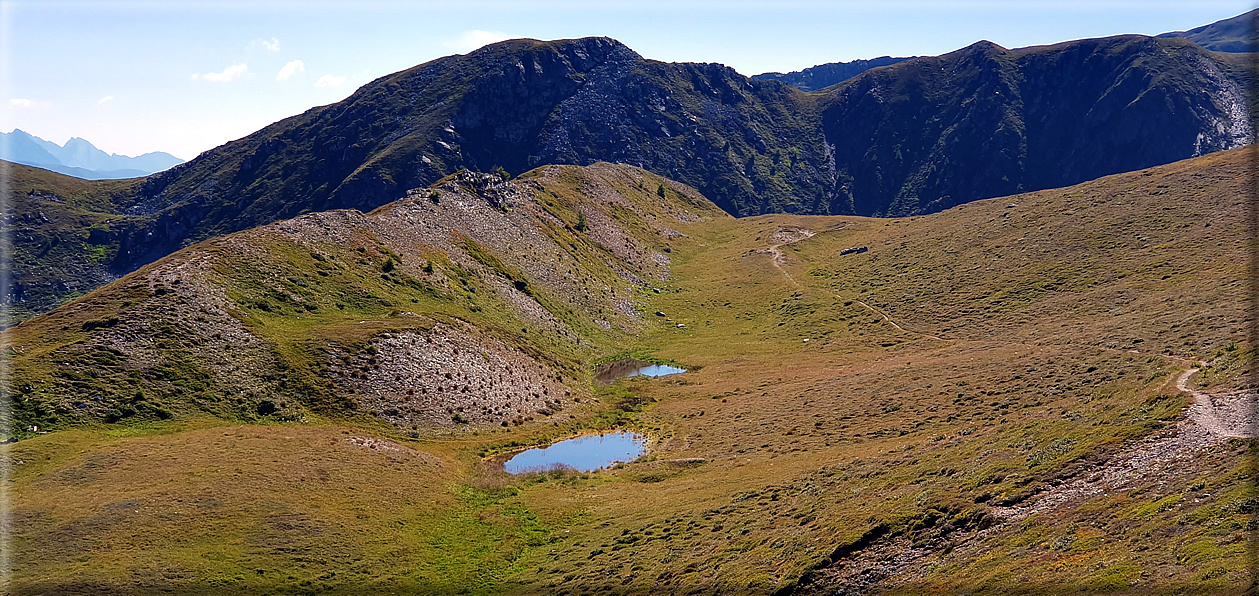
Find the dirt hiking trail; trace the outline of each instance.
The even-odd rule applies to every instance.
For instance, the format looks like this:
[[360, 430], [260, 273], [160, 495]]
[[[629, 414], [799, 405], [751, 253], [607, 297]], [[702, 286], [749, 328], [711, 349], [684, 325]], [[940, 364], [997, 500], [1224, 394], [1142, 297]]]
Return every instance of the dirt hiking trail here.
[[[981, 556], [985, 537], [1009, 529], [1011, 523], [1016, 523], [1034, 514], [1055, 510], [1082, 499], [1132, 489], [1139, 481], [1157, 479], [1162, 471], [1189, 465], [1204, 452], [1234, 438], [1259, 438], [1259, 396], [1254, 389], [1214, 392], [1199, 391], [1188, 386], [1189, 380], [1200, 368], [1192, 367], [1178, 374], [1171, 383], [1180, 391], [1190, 393], [1194, 400], [1182, 419], [1169, 429], [1142, 440], [1112, 457], [1090, 473], [1051, 485], [1022, 503], [991, 508], [994, 523], [988, 528], [946, 538], [956, 547], [941, 557], [936, 549], [915, 545], [903, 537], [877, 541], [848, 559], [839, 561], [819, 573], [818, 580], [838, 594], [862, 594], [878, 591], [895, 591], [895, 586], [925, 578], [934, 567]], [[1179, 364], [1188, 364], [1184, 358], [1168, 357]]]
[[[771, 263], [794, 287], [802, 287], [786, 268], [786, 258], [781, 248], [815, 236], [817, 232], [811, 229], [799, 226], [789, 225], [780, 225], [770, 237], [770, 243], [764, 251], [759, 250], [753, 251], [748, 254], [759, 253], [771, 255]], [[929, 339], [940, 341], [949, 341], [940, 337], [921, 332], [909, 330], [901, 326], [885, 313], [861, 300], [854, 297], [854, 301], [881, 318], [890, 325], [899, 331], [923, 336]], [[844, 228], [841, 226], [827, 231], [836, 231]], [[835, 295], [841, 299], [846, 299], [836, 291]]]

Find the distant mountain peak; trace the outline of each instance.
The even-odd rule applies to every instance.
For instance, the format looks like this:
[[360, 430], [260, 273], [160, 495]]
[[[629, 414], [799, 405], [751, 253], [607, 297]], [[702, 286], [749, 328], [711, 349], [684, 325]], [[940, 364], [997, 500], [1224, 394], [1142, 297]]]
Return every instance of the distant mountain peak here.
[[34, 166], [85, 179], [110, 179], [139, 177], [165, 170], [184, 161], [165, 152], [152, 152], [136, 157], [107, 153], [94, 146], [90, 141], [80, 137], [72, 137], [61, 145], [40, 138], [20, 129], [15, 128], [11, 133], [0, 133], [0, 158], [16, 163]]
[[1008, 49], [994, 42], [987, 40], [979, 40], [964, 48], [958, 51], [967, 52], [1003, 52], [1008, 51]]

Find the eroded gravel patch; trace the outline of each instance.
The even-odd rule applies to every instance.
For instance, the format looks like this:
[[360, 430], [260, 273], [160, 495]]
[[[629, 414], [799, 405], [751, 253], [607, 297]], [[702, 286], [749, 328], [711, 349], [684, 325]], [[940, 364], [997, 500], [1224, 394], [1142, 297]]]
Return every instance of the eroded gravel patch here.
[[333, 352], [331, 373], [340, 390], [354, 397], [362, 409], [375, 414], [402, 428], [432, 425], [450, 426], [459, 424], [498, 425], [517, 423], [555, 414], [574, 403], [574, 398], [563, 384], [561, 375], [552, 367], [533, 358], [519, 348], [472, 330], [438, 323], [431, 330], [382, 334], [371, 341], [369, 350], [356, 354]]

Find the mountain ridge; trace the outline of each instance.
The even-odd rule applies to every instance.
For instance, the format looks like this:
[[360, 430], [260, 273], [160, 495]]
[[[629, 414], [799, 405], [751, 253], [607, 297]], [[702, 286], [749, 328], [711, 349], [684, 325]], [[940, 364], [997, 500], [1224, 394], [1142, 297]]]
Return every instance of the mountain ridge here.
[[1242, 14], [1188, 30], [1164, 33], [1156, 36], [1160, 38], [1178, 38], [1187, 39], [1205, 48], [1213, 51], [1233, 53], [1252, 53], [1259, 50], [1259, 42], [1255, 40], [1256, 29], [1259, 25], [1259, 8]]
[[[775, 212], [888, 216], [929, 213], [972, 200], [1058, 186], [1241, 145], [1253, 138], [1252, 99], [1244, 92], [1255, 67], [1240, 54], [1211, 53], [1185, 40], [1120, 36], [1009, 50], [984, 41], [938, 57], [922, 57], [871, 70], [823, 91], [803, 92], [780, 81], [749, 79], [720, 64], [654, 62], [609, 37], [551, 41], [515, 40], [493, 44], [468, 54], [444, 57], [372, 81], [341, 102], [311, 109], [206, 152], [189, 162], [113, 189], [99, 214], [92, 259], [103, 258], [111, 276], [119, 276], [193, 242], [313, 211], [346, 208], [368, 211], [462, 169], [488, 171], [500, 166], [515, 175], [546, 163], [581, 164], [603, 161], [632, 164], [693, 186], [730, 213], [743, 216]], [[16, 234], [15, 253], [35, 270], [57, 275], [37, 258], [48, 245], [25, 243], [45, 233]], [[59, 246], [75, 245], [82, 230], [61, 230]], [[50, 290], [47, 297], [72, 295], [71, 290]], [[9, 223], [13, 232], [36, 223]], [[56, 288], [73, 279], [47, 279]], [[19, 276], [18, 287], [34, 280]]]
[[844, 82], [868, 70], [909, 60], [915, 57], [900, 57], [883, 56], [875, 58], [822, 64], [789, 73], [767, 72], [749, 77], [754, 80], [779, 80], [804, 91], [815, 91]]
[[[443, 58], [371, 82], [343, 102], [285, 120], [207, 154], [187, 166], [147, 180], [140, 194], [169, 204], [197, 198], [196, 180], [240, 180], [215, 192], [229, 191], [248, 203], [263, 189], [251, 182], [261, 174], [282, 185], [279, 194], [296, 194], [294, 173], [275, 178], [266, 163], [286, 163], [289, 173], [306, 169], [310, 159], [282, 149], [303, 141], [293, 133], [313, 126], [312, 117], [338, 130], [316, 134], [315, 140], [330, 148], [318, 160], [342, 173], [334, 180], [323, 174], [301, 184], [316, 194], [312, 208], [382, 204], [401, 191], [390, 189], [423, 185], [461, 167], [485, 170], [501, 165], [515, 174], [545, 162], [584, 163], [600, 159], [637, 165], [696, 184], [728, 211], [740, 215], [779, 211], [879, 214], [888, 208], [855, 209], [828, 175], [827, 144], [843, 145], [847, 136], [818, 135], [814, 124], [829, 97], [774, 89], [769, 81], [751, 81], [724, 67], [646, 61], [624, 45], [605, 37], [576, 40], [499, 42], [466, 55]], [[364, 105], [369, 97], [381, 107], [389, 104], [386, 96], [419, 84], [407, 97], [411, 106], [440, 78], [442, 91], [429, 91], [434, 109], [382, 111]], [[1056, 183], [1062, 185], [1121, 170], [1118, 166], [1093, 168]], [[889, 204], [896, 198], [890, 189], [857, 203]], [[275, 210], [276, 192], [267, 190], [265, 213], [290, 213]], [[209, 164], [219, 174], [176, 175]], [[845, 88], [878, 73], [898, 72], [895, 65], [850, 80]], [[1173, 149], [1181, 159], [1194, 153], [1193, 143]], [[1126, 38], [1116, 37], [1093, 45], [1121, 45]], [[1131, 50], [1161, 52], [1158, 43]], [[1013, 188], [984, 193], [980, 197], [1009, 193]], [[1122, 167], [1153, 165], [1149, 159]], [[1177, 73], [1187, 67], [1162, 64]], [[369, 134], [369, 121], [382, 132]], [[261, 224], [262, 214], [249, 220]]]

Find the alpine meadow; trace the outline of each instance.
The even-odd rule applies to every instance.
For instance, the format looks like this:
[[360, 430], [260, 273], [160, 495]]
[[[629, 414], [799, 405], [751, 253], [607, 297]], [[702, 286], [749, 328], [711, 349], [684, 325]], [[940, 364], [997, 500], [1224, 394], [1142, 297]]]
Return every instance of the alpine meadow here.
[[[335, 103], [313, 108], [146, 177], [90, 180], [5, 160], [4, 185], [3, 437], [5, 593], [20, 594], [1249, 594], [1259, 587], [1255, 287], [1256, 12], [1159, 37], [1132, 34], [1010, 49], [985, 40], [939, 56], [879, 57], [748, 77], [725, 65], [652, 61], [610, 37], [503, 41], [382, 76]], [[566, 440], [633, 437], [635, 452], [593, 464], [508, 465], [525, 454], [560, 457]], [[595, 458], [607, 444], [572, 448]]]

